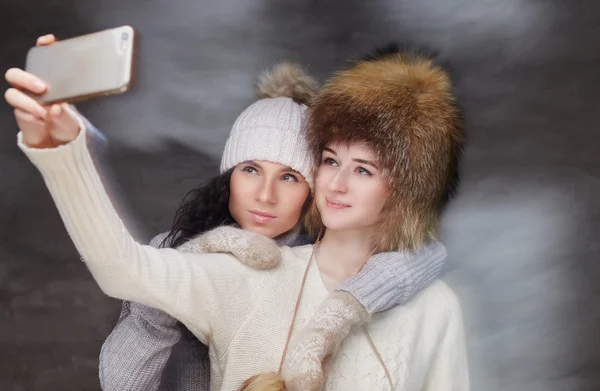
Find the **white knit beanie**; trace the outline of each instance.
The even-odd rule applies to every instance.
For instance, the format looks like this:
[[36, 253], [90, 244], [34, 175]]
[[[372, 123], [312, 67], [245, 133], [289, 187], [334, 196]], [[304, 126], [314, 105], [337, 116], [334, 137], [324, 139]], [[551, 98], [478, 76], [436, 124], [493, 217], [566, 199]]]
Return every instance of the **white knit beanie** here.
[[312, 188], [312, 171], [313, 161], [303, 134], [302, 129], [306, 110], [317, 84], [312, 78], [304, 73], [299, 67], [287, 62], [283, 62], [264, 72], [260, 75], [257, 84], [258, 96], [262, 98], [245, 109], [236, 120], [226, 143], [222, 158], [220, 169], [222, 173], [234, 167], [240, 163], [251, 160], [264, 160], [285, 165], [300, 173]]

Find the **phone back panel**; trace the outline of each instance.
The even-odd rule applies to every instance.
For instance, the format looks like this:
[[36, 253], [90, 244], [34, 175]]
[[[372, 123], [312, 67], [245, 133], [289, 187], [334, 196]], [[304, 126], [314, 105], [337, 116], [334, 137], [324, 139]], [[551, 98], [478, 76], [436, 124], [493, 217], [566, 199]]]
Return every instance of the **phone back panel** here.
[[48, 91], [44, 95], [34, 98], [43, 103], [49, 103], [61, 101], [70, 102], [96, 96], [123, 92], [129, 89], [132, 79], [135, 32], [129, 25], [102, 31], [57, 42], [51, 45], [31, 48], [27, 55], [25, 70], [37, 76], [49, 85]]

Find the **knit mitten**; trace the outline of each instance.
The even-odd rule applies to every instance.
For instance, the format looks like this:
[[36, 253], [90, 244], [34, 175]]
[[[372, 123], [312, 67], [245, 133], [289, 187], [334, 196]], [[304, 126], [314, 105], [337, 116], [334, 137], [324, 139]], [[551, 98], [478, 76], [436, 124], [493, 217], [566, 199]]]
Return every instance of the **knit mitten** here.
[[429, 285], [439, 276], [447, 256], [446, 247], [439, 241], [430, 241], [419, 249], [380, 253], [372, 256], [358, 274], [339, 285], [335, 290], [349, 292], [364, 306], [368, 313], [372, 314], [384, 311], [405, 303], [421, 290]]
[[325, 382], [324, 368], [329, 358], [335, 355], [341, 343], [348, 334], [353, 326], [366, 324], [370, 317], [367, 311], [351, 294], [344, 292], [333, 292], [322, 302], [315, 315], [303, 329], [294, 335], [289, 345], [289, 349], [284, 362], [283, 375], [288, 391], [322, 391]]
[[178, 247], [178, 250], [189, 252], [214, 253], [231, 253], [244, 264], [255, 269], [262, 270], [273, 268], [278, 265], [281, 259], [281, 255], [280, 250], [276, 242], [265, 236], [247, 231], [231, 226], [222, 226], [195, 237]]

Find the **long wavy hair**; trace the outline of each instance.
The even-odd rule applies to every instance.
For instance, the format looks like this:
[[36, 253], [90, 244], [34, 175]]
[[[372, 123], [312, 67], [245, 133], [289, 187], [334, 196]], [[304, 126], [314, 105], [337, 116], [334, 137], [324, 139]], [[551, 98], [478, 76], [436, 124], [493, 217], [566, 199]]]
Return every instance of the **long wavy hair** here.
[[230, 186], [230, 180], [232, 175], [233, 169], [231, 169], [215, 177], [205, 184], [188, 192], [182, 201], [175, 214], [170, 232], [161, 243], [161, 247], [168, 247], [175, 248], [197, 235], [223, 225], [237, 225], [229, 210]]
[[[223, 225], [237, 225], [229, 211], [230, 183], [233, 168], [213, 178], [208, 182], [188, 192], [183, 199], [175, 214], [170, 232], [162, 241], [159, 247], [175, 248], [197, 235]], [[119, 312], [111, 316], [109, 322], [115, 328], [122, 314]], [[195, 338], [186, 328], [182, 335], [188, 339]]]

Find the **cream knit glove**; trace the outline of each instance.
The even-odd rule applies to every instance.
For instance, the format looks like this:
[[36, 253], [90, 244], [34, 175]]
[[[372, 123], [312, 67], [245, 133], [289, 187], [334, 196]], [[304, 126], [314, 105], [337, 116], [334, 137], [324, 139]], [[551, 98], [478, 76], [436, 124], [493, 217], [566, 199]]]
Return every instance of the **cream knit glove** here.
[[244, 264], [255, 269], [262, 270], [273, 268], [278, 265], [281, 259], [281, 253], [278, 246], [275, 241], [265, 236], [247, 231], [231, 226], [222, 226], [195, 237], [178, 247], [178, 250], [189, 252], [210, 253], [231, 253], [236, 257]]
[[325, 381], [324, 369], [330, 357], [335, 355], [341, 343], [349, 333], [352, 327], [356, 325], [364, 325], [371, 317], [366, 310], [350, 293], [337, 291], [332, 293], [322, 302], [315, 315], [301, 331], [295, 334], [290, 343], [288, 352], [286, 356], [282, 373], [288, 391], [319, 391], [323, 389]]

